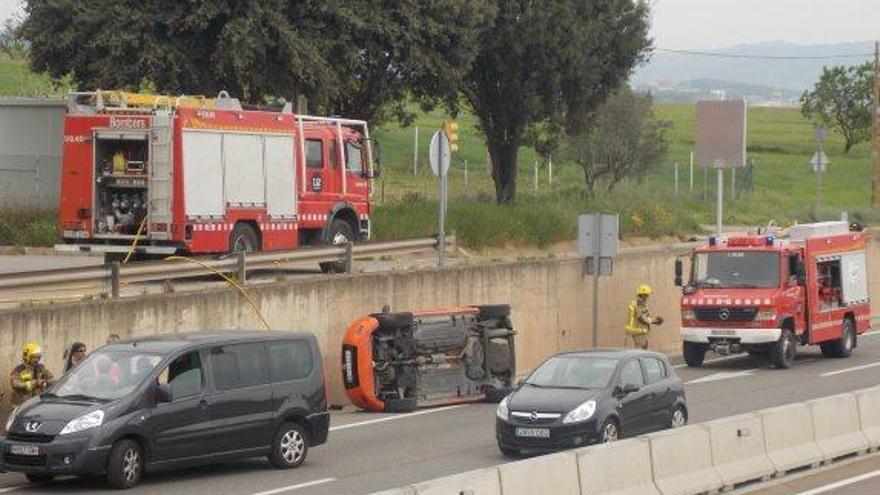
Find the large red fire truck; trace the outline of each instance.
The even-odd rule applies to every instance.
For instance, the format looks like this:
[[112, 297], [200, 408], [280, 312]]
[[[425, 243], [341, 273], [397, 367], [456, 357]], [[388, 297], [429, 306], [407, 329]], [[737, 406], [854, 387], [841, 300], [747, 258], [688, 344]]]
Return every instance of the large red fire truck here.
[[[691, 255], [690, 279], [684, 286], [681, 304], [683, 355], [688, 366], [701, 366], [708, 349], [723, 355], [734, 352], [745, 352], [770, 359], [776, 367], [787, 368], [793, 365], [798, 345], [819, 345], [825, 357], [848, 357], [857, 344], [857, 336], [870, 329], [870, 310], [866, 258], [867, 237], [864, 232], [853, 230], [846, 222], [824, 222], [790, 227], [787, 239], [769, 235], [733, 237], [728, 239], [710, 238], [708, 244], [695, 249]], [[682, 285], [683, 262], [676, 261], [676, 285]]]
[[211, 253], [284, 250], [307, 244], [337, 244], [369, 238], [372, 182], [375, 176], [371, 142], [366, 121], [296, 115], [288, 104], [278, 111], [244, 110], [238, 100], [222, 92], [215, 100], [196, 97], [172, 97], [104, 91], [70, 94], [64, 125], [60, 212], [60, 225], [63, 243], [55, 247], [59, 250], [100, 252], [118, 256], [136, 245], [136, 254]]

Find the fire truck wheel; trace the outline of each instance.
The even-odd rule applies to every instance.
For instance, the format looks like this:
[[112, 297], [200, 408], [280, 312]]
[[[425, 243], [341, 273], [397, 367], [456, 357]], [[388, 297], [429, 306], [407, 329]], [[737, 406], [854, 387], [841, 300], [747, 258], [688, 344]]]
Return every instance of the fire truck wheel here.
[[260, 247], [258, 238], [256, 233], [251, 225], [244, 223], [237, 223], [230, 234], [229, 249], [230, 252], [252, 252], [259, 251]]
[[686, 363], [689, 367], [701, 367], [703, 363], [707, 349], [704, 345], [686, 341], [683, 344], [683, 356]]
[[[322, 244], [335, 246], [340, 245], [344, 245], [350, 241], [355, 241], [356, 239], [354, 232], [351, 226], [348, 222], [337, 218], [332, 221], [328, 230], [325, 231], [322, 237]], [[345, 264], [341, 261], [327, 262], [320, 263], [321, 270], [325, 273], [340, 273], [344, 272]]]
[[786, 328], [782, 330], [780, 338], [773, 347], [772, 355], [773, 363], [776, 368], [783, 369], [789, 368], [794, 364], [796, 353], [796, 345], [797, 347], [796, 337], [790, 329]]
[[843, 324], [843, 334], [839, 340], [820, 344], [823, 356], [827, 357], [846, 358], [850, 356], [855, 345], [855, 331], [851, 319], [845, 318]]
[[387, 399], [385, 402], [385, 412], [392, 413], [406, 413], [415, 411], [417, 408], [417, 398], [400, 398], [398, 399]]

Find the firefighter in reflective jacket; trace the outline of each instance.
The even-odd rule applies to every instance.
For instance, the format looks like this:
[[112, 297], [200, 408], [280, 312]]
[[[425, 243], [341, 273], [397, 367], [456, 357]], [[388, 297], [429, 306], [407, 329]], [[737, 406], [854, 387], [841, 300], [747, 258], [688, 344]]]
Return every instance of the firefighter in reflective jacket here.
[[628, 321], [626, 327], [626, 333], [633, 341], [636, 348], [648, 349], [648, 335], [652, 325], [661, 325], [664, 320], [660, 317], [651, 317], [647, 302], [648, 298], [654, 290], [648, 285], [644, 284], [639, 286], [636, 292], [636, 299], [630, 302], [628, 309]]
[[11, 400], [13, 406], [18, 406], [30, 398], [40, 394], [48, 387], [50, 381], [54, 378], [51, 372], [40, 362], [41, 358], [41, 350], [39, 345], [34, 342], [30, 342], [25, 345], [23, 352], [23, 362], [14, 368], [10, 375], [11, 385], [13, 390], [13, 394]]

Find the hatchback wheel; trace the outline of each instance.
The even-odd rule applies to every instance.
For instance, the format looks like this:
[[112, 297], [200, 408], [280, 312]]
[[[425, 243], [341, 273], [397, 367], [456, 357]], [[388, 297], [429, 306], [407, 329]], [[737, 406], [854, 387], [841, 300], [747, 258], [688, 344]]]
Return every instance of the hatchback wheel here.
[[110, 486], [117, 489], [127, 489], [136, 486], [140, 481], [142, 474], [143, 460], [141, 447], [138, 443], [130, 439], [124, 439], [117, 442], [113, 447], [110, 452], [107, 465], [107, 479]]
[[285, 423], [279, 429], [274, 440], [272, 453], [269, 457], [270, 462], [274, 467], [284, 469], [295, 468], [301, 465], [305, 460], [308, 450], [308, 439], [304, 429], [301, 425], [294, 423]]
[[681, 428], [687, 424], [687, 416], [685, 411], [683, 407], [679, 406], [673, 410], [671, 418], [671, 422], [670, 427], [674, 429], [675, 428]]
[[620, 432], [619, 427], [616, 421], [610, 418], [605, 420], [602, 427], [602, 443], [608, 443], [613, 442], [619, 440], [620, 436]]

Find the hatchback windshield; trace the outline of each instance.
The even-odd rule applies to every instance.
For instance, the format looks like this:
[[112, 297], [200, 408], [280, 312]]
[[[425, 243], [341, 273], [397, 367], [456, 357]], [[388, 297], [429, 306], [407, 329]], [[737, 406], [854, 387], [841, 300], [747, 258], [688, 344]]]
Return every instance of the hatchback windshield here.
[[161, 361], [161, 355], [127, 351], [96, 351], [89, 355], [60, 379], [49, 392], [55, 396], [62, 398], [91, 399], [106, 401], [117, 399], [129, 393], [143, 381]]
[[550, 358], [546, 361], [529, 376], [525, 383], [537, 387], [590, 389], [595, 388], [603, 388], [608, 384], [616, 366], [618, 360], [607, 358], [562, 355]]
[[736, 251], [723, 251], [721, 252], [697, 253], [694, 258], [694, 285], [701, 286], [724, 288], [771, 288], [779, 286], [779, 270], [780, 257], [778, 253], [772, 252]]

